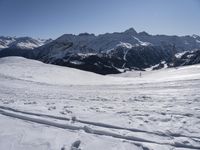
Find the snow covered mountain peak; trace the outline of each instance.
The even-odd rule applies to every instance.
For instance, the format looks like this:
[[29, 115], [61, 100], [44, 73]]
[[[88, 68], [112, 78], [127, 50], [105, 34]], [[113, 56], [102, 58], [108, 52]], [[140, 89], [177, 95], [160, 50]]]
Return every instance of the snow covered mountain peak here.
[[1, 36], [0, 39], [0, 49], [7, 48], [9, 44], [10, 44], [16, 40], [12, 37], [6, 36], [8, 37]]

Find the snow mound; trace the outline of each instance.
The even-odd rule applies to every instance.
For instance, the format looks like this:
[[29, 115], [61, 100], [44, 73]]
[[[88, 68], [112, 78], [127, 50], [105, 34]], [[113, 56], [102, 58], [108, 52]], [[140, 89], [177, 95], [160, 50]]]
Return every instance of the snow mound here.
[[104, 76], [89, 72], [79, 70], [71, 68], [58, 66], [55, 65], [45, 64], [39, 61], [33, 60], [28, 59], [20, 57], [6, 57], [0, 59], [0, 75], [2, 75], [8, 77], [16, 78], [22, 80], [38, 82], [50, 84], [54, 84], [69, 85], [74, 84], [78, 85], [99, 84], [104, 84], [111, 83], [116, 81], [116, 78], [112, 77]]

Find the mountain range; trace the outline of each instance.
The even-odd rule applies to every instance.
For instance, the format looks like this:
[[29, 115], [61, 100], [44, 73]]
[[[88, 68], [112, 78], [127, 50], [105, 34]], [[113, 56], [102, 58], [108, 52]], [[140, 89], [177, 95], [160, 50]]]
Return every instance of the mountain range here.
[[[154, 66], [158, 69], [163, 68], [165, 63], [169, 67], [200, 63], [199, 55], [200, 47], [200, 36], [196, 35], [179, 36], [159, 35], [151, 35], [146, 32], [137, 32], [132, 28], [131, 28], [123, 32], [108, 33], [97, 35], [86, 33], [82, 33], [78, 35], [69, 34], [65, 34], [54, 40], [49, 39], [47, 40], [35, 39], [28, 37], [17, 38], [13, 37], [0, 37], [0, 57], [13, 56], [21, 56], [42, 61], [47, 63], [70, 67], [102, 74], [110, 74], [119, 73], [123, 70], [132, 70], [130, 69], [141, 70]], [[184, 55], [177, 55], [182, 54]]]

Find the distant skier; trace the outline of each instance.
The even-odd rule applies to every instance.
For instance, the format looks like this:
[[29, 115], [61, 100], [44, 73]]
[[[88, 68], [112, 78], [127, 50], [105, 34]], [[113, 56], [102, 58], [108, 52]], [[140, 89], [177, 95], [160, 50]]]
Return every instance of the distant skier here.
[[139, 75], [140, 79], [142, 77], [142, 73], [140, 71]]

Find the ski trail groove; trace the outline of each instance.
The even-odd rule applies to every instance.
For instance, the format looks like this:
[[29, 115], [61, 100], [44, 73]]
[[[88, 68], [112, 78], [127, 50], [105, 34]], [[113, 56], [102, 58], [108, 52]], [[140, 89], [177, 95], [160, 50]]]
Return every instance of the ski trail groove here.
[[182, 137], [191, 138], [195, 138], [200, 139], [200, 137], [194, 136], [189, 136], [181, 134], [177, 134], [173, 133], [166, 134], [162, 132], [154, 132], [143, 130], [132, 128], [128, 128], [112, 125], [107, 124], [96, 122], [87, 121], [76, 119], [73, 121], [79, 122], [85, 124], [97, 126], [107, 128], [118, 129], [125, 130], [133, 132], [141, 132], [149, 134], [152, 134], [165, 137], [171, 137], [169, 136], [176, 137]]
[[60, 120], [68, 121], [72, 120], [70, 119], [65, 117], [61, 117], [57, 116], [49, 115], [37, 113], [35, 113], [23, 111], [17, 109], [9, 108], [11, 107], [0, 106], [0, 109], [7, 110], [19, 113], [30, 115], [42, 117], [46, 117]]
[[133, 132], [140, 132], [150, 134], [166, 137], [178, 137], [195, 138], [200, 139], [200, 137], [196, 136], [189, 136], [182, 134], [168, 133], [168, 134], [161, 132], [154, 132], [143, 130], [132, 128], [127, 128], [113, 125], [107, 124], [102, 123], [98, 122], [87, 121], [78, 119], [75, 117], [72, 118], [72, 119], [64, 117], [50, 115], [35, 113], [23, 111], [4, 106], [0, 106], [0, 109], [11, 111], [24, 114], [36, 116], [43, 117], [51, 118], [61, 120], [68, 121], [73, 120], [71, 121], [82, 123], [84, 124], [96, 126], [106, 128], [118, 129], [125, 130]]
[[127, 128], [113, 125], [101, 123], [100, 122], [96, 122], [86, 121], [78, 119], [76, 119], [73, 121], [79, 122], [85, 124], [86, 124], [102, 127], [107, 128], [118, 129], [125, 130], [133, 132], [142, 132], [150, 134], [153, 134], [166, 137], [168, 137], [170, 136], [166, 134], [161, 132], [154, 132], [142, 130], [133, 128]]
[[28, 117], [26, 116], [13, 113], [8, 112], [3, 110], [0, 110], [0, 114], [10, 117], [20, 119], [25, 121], [29, 121], [31, 122], [45, 125], [59, 128], [63, 129], [74, 130], [82, 130], [86, 132], [86, 133], [98, 135], [102, 135], [111, 137], [119, 139], [129, 140], [130, 141], [135, 141], [139, 142], [150, 143], [164, 145], [169, 145], [178, 148], [199, 149], [200, 149], [200, 146], [184, 145], [186, 144], [176, 143], [165, 143], [148, 140], [132, 136], [127, 136], [118, 134], [111, 132], [100, 130], [95, 130], [90, 128], [86, 126], [82, 127], [72, 125], [56, 123], [54, 122], [41, 119]]

